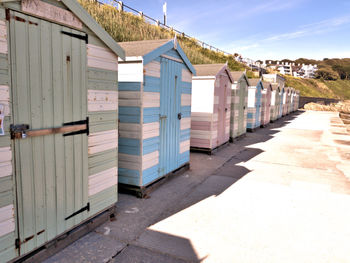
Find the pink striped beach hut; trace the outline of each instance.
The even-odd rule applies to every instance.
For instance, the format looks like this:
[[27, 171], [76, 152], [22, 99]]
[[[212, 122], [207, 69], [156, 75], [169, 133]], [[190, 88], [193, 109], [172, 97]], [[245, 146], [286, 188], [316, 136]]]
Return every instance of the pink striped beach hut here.
[[205, 64], [203, 65], [194, 65], [197, 75], [192, 78], [192, 97], [191, 120], [191, 134], [190, 145], [192, 150], [202, 150], [210, 152], [219, 146], [224, 144], [229, 141], [231, 104], [231, 86], [233, 82], [232, 76], [226, 64]]

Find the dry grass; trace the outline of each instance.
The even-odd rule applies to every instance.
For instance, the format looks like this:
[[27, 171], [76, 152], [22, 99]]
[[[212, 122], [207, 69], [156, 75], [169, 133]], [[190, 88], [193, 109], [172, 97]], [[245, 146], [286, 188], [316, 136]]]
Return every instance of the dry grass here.
[[[169, 31], [158, 26], [149, 24], [143, 19], [137, 16], [127, 12], [120, 12], [110, 5], [100, 5], [94, 0], [78, 0], [79, 2], [98, 23], [118, 42], [143, 40], [164, 39], [174, 38], [174, 32]], [[229, 68], [233, 71], [242, 71], [245, 69], [244, 65], [235, 61], [233, 56], [227, 56], [222, 53], [209, 50], [200, 46], [195, 39], [184, 38], [180, 36], [178, 36], [179, 43], [192, 64], [201, 64], [228, 63]]]
[[333, 103], [329, 105], [325, 105], [317, 103], [309, 103], [305, 105], [304, 104], [304, 109], [308, 110], [323, 111], [329, 111], [340, 112], [349, 113], [350, 115], [350, 100], [346, 100], [348, 101], [342, 101], [338, 103]]

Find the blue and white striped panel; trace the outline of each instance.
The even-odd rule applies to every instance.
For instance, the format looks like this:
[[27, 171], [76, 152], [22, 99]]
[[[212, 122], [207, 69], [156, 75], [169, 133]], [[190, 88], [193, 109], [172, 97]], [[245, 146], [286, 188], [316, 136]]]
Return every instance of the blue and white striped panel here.
[[142, 156], [142, 171], [146, 170], [157, 165], [158, 165], [159, 161], [159, 151], [154, 151], [156, 152], [149, 153]]

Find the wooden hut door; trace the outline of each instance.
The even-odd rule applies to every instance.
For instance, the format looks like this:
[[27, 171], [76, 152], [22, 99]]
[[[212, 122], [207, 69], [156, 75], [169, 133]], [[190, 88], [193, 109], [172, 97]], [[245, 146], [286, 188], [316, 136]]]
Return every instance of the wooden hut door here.
[[225, 142], [225, 124], [227, 108], [226, 102], [227, 103], [227, 92], [228, 77], [220, 74], [218, 84], [219, 86], [215, 87], [216, 92], [215, 96], [218, 96], [218, 104], [213, 107], [217, 107], [218, 115], [217, 134], [218, 132], [217, 141], [217, 146], [219, 146]]
[[159, 168], [159, 174], [160, 176], [168, 174], [178, 168], [179, 153], [180, 133], [181, 105], [181, 86], [182, 64], [178, 62], [165, 58], [161, 58], [161, 80], [160, 103], [160, 137]]
[[10, 43], [12, 86], [13, 110], [14, 122], [11, 129], [14, 147], [17, 206], [16, 214], [18, 231], [17, 248], [22, 255], [36, 248], [79, 223], [87, 217], [88, 204], [87, 183], [88, 170], [87, 145], [87, 97], [85, 84], [86, 80], [86, 50], [85, 33], [16, 12], [10, 12]]

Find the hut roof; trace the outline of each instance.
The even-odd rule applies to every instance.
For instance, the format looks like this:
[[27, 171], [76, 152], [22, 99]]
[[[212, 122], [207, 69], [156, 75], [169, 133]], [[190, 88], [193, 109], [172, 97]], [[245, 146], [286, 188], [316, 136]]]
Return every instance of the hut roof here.
[[256, 78], [252, 78], [254, 79], [249, 79], [249, 85], [252, 86], [257, 86], [258, 84], [261, 80], [262, 79]]
[[200, 64], [198, 65], [194, 65], [194, 67], [196, 71], [196, 76], [215, 76], [219, 73], [225, 70], [232, 84], [234, 81], [230, 71], [227, 65], [228, 64]]
[[195, 68], [197, 73], [197, 76], [216, 76], [221, 69], [225, 66], [227, 65], [225, 64], [203, 64], [199, 65], [194, 65]]
[[232, 78], [233, 76], [234, 81], [238, 81], [245, 72], [243, 71], [235, 71], [231, 72]]
[[265, 90], [266, 88], [266, 90], [270, 87], [272, 89], [271, 83], [266, 81], [262, 81], [262, 83]]
[[163, 39], [161, 40], [144, 40], [140, 41], [120, 42], [118, 43], [125, 51], [126, 56], [143, 56], [160, 47], [173, 39]]
[[272, 89], [273, 90], [278, 90], [279, 89], [279, 85], [276, 83], [271, 83]]
[[196, 71], [191, 63], [178, 43], [176, 37], [173, 39], [151, 40], [136, 41], [126, 42], [119, 42], [119, 44], [125, 51], [127, 57], [142, 57], [144, 65], [148, 63], [157, 57], [167, 52], [168, 50], [175, 49], [178, 53], [184, 63], [192, 73], [192, 74], [196, 75]]

